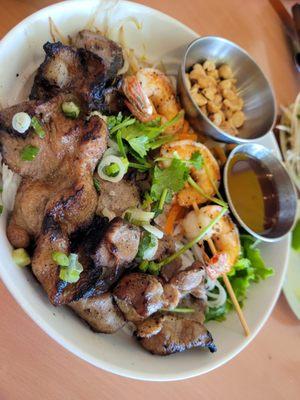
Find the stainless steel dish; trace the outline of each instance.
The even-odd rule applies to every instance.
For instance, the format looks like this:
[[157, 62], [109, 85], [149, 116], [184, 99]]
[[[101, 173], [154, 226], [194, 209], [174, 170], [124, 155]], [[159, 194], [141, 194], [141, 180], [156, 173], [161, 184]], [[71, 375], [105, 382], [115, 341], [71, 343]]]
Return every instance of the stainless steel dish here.
[[[274, 155], [272, 151], [261, 145], [252, 144], [243, 144], [238, 146], [230, 153], [224, 169], [224, 183], [225, 191], [230, 208], [235, 217], [240, 225], [253, 236], [263, 241], [272, 242], [279, 240], [292, 229], [296, 218], [297, 208], [297, 194], [291, 179], [282, 162]], [[277, 209], [276, 215], [273, 215], [273, 222], [271, 228], [265, 232], [261, 233], [256, 232], [247, 226], [237, 211], [230, 192], [228, 183], [229, 165], [234, 156], [240, 154], [258, 162], [263, 169], [262, 174], [267, 177], [272, 183], [273, 191], [268, 194], [270, 209]], [[272, 203], [269, 201], [276, 202], [276, 207], [272, 207]]]
[[[255, 140], [263, 136], [271, 130], [275, 122], [276, 110], [275, 101], [273, 91], [268, 81], [262, 71], [248, 53], [232, 42], [223, 38], [212, 36], [205, 36], [197, 39], [190, 44], [187, 49], [179, 70], [178, 79], [178, 91], [181, 101], [186, 112], [187, 117], [194, 128], [198, 131], [210, 136], [216, 140], [231, 143], [243, 143]], [[241, 129], [240, 127], [238, 137], [231, 135], [214, 125], [201, 111], [193, 99], [186, 85], [185, 78], [185, 73], [197, 62], [202, 62], [207, 59], [215, 61], [217, 65], [224, 63], [228, 63], [232, 69], [234, 76], [237, 80], [238, 93], [244, 99], [244, 110], [246, 117], [246, 121]]]

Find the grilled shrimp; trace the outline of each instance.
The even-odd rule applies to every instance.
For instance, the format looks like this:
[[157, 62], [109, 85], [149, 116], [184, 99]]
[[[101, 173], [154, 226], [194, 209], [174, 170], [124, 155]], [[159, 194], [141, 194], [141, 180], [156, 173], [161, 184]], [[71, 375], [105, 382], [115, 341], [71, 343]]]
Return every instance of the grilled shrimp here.
[[[180, 105], [177, 100], [170, 81], [168, 77], [159, 70], [152, 68], [142, 68], [135, 75], [126, 77], [124, 79], [122, 87], [124, 93], [127, 98], [125, 102], [129, 109], [136, 118], [143, 122], [147, 122], [161, 116], [163, 122], [169, 121], [177, 115], [181, 109]], [[171, 126], [167, 128], [166, 132], [172, 134], [177, 132], [182, 129], [184, 121], [183, 117]]]
[[[202, 144], [191, 140], [179, 140], [162, 146], [161, 151], [161, 157], [168, 157], [172, 158], [176, 156], [183, 160], [189, 160], [194, 153], [196, 152], [200, 153], [203, 158], [203, 166], [199, 171], [192, 167], [190, 173], [192, 177], [206, 195], [210, 197], [215, 195], [219, 185], [220, 173], [219, 165], [208, 148]], [[191, 186], [186, 186], [177, 195], [178, 202], [181, 206], [188, 207], [192, 206], [193, 203], [202, 204], [208, 201], [206, 197], [199, 193]]]
[[[204, 240], [211, 239], [217, 252], [208, 262], [206, 269], [210, 278], [215, 279], [221, 274], [229, 272], [232, 267], [238, 259], [241, 250], [239, 236], [237, 228], [229, 216], [230, 215], [224, 215], [211, 229], [204, 238]], [[199, 234], [199, 230], [206, 227], [221, 211], [222, 207], [215, 205], [210, 205], [200, 208], [198, 212], [192, 210], [183, 220], [183, 228], [187, 239], [192, 240]]]

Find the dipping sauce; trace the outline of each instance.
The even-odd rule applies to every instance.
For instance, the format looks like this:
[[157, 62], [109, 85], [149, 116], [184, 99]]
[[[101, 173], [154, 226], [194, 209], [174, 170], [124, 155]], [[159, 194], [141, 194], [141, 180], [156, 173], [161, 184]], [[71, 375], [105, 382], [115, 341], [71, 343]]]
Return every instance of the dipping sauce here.
[[239, 216], [242, 220], [250, 229], [259, 234], [265, 234], [271, 230], [276, 223], [278, 217], [279, 207], [278, 195], [272, 180], [272, 176], [268, 170], [256, 159], [244, 154], [240, 153], [234, 156], [230, 161], [228, 171], [228, 189], [230, 193], [231, 200]]

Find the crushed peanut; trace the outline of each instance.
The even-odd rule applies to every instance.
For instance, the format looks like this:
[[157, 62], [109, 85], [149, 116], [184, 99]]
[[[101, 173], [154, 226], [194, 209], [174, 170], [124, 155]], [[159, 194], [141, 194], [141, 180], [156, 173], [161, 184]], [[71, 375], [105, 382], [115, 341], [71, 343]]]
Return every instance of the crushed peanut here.
[[190, 72], [186, 74], [187, 86], [190, 91], [193, 98], [201, 110], [203, 114], [207, 116], [214, 124], [230, 134], [234, 135], [238, 135], [238, 128], [242, 127], [245, 121], [245, 115], [242, 110], [244, 105], [243, 99], [238, 95], [236, 84], [237, 80], [234, 78], [232, 70], [228, 64], [222, 64], [218, 68], [213, 60], [207, 60], [202, 63], [196, 63]]

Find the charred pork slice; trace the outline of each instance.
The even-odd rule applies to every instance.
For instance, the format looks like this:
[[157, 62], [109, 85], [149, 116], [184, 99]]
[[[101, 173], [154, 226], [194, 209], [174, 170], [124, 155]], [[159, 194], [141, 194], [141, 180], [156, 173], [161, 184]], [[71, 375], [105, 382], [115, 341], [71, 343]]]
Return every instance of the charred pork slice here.
[[[207, 347], [212, 352], [216, 351], [211, 334], [202, 323], [176, 315], [162, 315], [157, 317], [153, 317], [145, 322], [148, 332], [151, 330], [151, 337], [137, 337], [143, 347], [153, 354], [162, 355], [166, 355], [187, 350], [196, 347]], [[145, 335], [146, 330], [144, 325], [144, 331], [140, 331]]]
[[101, 270], [96, 284], [92, 290], [86, 294], [88, 296], [95, 295], [106, 292], [124, 273], [130, 266], [137, 254], [140, 240], [140, 229], [130, 224], [118, 217], [116, 217], [111, 221], [104, 230], [101, 238], [91, 253], [91, 258], [97, 269]]
[[[37, 238], [41, 231], [42, 223], [45, 216], [50, 216], [58, 223], [63, 225], [63, 230], [68, 234], [82, 225], [89, 223], [97, 205], [97, 196], [94, 188], [92, 174], [97, 163], [105, 150], [108, 133], [104, 121], [97, 117], [92, 117], [89, 121], [81, 120], [69, 120], [65, 123], [64, 119], [55, 118], [55, 114], [51, 114], [52, 122], [52, 129], [47, 129], [45, 124], [45, 137], [41, 139], [31, 131], [25, 141], [28, 145], [37, 137], [40, 141], [41, 150], [36, 158], [30, 162], [21, 160], [18, 151], [13, 151], [11, 147], [6, 160], [8, 164], [14, 171], [19, 172], [24, 176], [17, 193], [14, 209], [7, 228], [8, 237], [12, 245], [16, 247], [27, 247], [31, 238]], [[17, 137], [10, 137], [11, 142], [18, 148], [24, 140]], [[0, 133], [0, 138], [3, 142], [2, 151], [7, 151], [7, 142]], [[61, 126], [57, 126], [61, 121]]]
[[164, 292], [163, 287], [157, 278], [151, 275], [140, 273], [132, 273], [123, 277], [113, 292], [114, 297], [116, 302], [128, 321], [136, 322], [141, 321], [162, 308], [164, 304]]
[[140, 203], [140, 198], [138, 190], [135, 184], [129, 181], [124, 180], [124, 179], [117, 183], [106, 181], [98, 178], [100, 186], [100, 191], [97, 209], [97, 214], [101, 215], [104, 211], [109, 211], [112, 215], [121, 217], [123, 215], [124, 211], [131, 207], [137, 207]]
[[95, 332], [106, 333], [113, 333], [119, 330], [125, 325], [125, 321], [123, 315], [115, 304], [112, 297], [111, 293], [107, 292], [105, 294], [90, 298], [85, 299], [81, 299], [78, 301], [70, 303], [70, 307], [74, 310], [77, 315], [87, 322], [90, 326]]
[[[36, 230], [35, 235], [37, 239], [36, 246], [32, 260], [32, 268], [33, 272], [46, 291], [51, 302], [56, 305], [67, 303], [82, 295], [91, 286], [90, 270], [84, 271], [82, 279], [75, 284], [70, 284], [59, 279], [60, 267], [53, 262], [52, 257], [52, 251], [62, 251], [66, 254], [70, 254], [70, 236], [76, 231], [92, 221], [97, 205], [97, 196], [93, 182], [93, 172], [106, 147], [107, 129], [103, 121], [97, 117], [92, 117], [88, 122], [87, 129], [82, 129], [79, 133], [79, 140], [72, 154], [65, 157], [59, 169], [49, 177], [48, 186], [48, 196], [43, 213], [42, 231], [38, 232], [40, 218], [36, 219]], [[13, 229], [17, 227], [22, 228], [27, 232], [28, 215], [24, 212], [24, 208], [19, 208], [16, 202], [14, 213], [8, 227], [8, 236], [14, 245]], [[29, 191], [38, 190], [37, 183], [33, 181]], [[31, 205], [28, 210], [34, 210]]]
[[74, 45], [78, 48], [83, 48], [95, 54], [102, 59], [105, 64], [106, 69], [108, 77], [113, 77], [123, 66], [124, 62], [122, 48], [118, 44], [102, 35], [98, 32], [93, 32], [89, 30], [81, 30], [77, 35], [74, 40]]
[[32, 99], [48, 99], [62, 92], [74, 93], [81, 98], [89, 109], [96, 109], [108, 113], [116, 113], [120, 111], [124, 108], [123, 96], [120, 90], [121, 84], [120, 78], [116, 76], [117, 71], [122, 67], [124, 62], [121, 48], [117, 44], [98, 33], [94, 33], [87, 30], [84, 30], [77, 35], [74, 43], [78, 48], [71, 46], [66, 46], [59, 42], [55, 43], [45, 43], [44, 48], [46, 56], [44, 61], [39, 68], [36, 75], [30, 97]]
[[[27, 101], [18, 105], [5, 109], [0, 112], [0, 138], [1, 150], [5, 163], [15, 172], [19, 174], [23, 177], [28, 177], [34, 180], [41, 179], [54, 173], [60, 166], [65, 156], [74, 154], [86, 134], [92, 135], [94, 131], [101, 127], [104, 122], [89, 122], [82, 118], [74, 120], [66, 117], [61, 110], [64, 101], [73, 101], [78, 102], [78, 99], [71, 95], [60, 95], [46, 102], [40, 101]], [[12, 119], [15, 114], [20, 112], [25, 112], [38, 120], [44, 133], [44, 137], [39, 137], [31, 126], [23, 135], [14, 130], [12, 126]], [[36, 157], [30, 161], [22, 159], [23, 151], [29, 146], [34, 146], [38, 151]]]
[[76, 49], [70, 46], [66, 46], [59, 42], [55, 43], [47, 42], [43, 47], [46, 54], [45, 60], [38, 69], [30, 96], [31, 99], [39, 99], [46, 100], [57, 95], [58, 93], [65, 92], [75, 93], [89, 103], [93, 101], [93, 96], [104, 89], [107, 78], [105, 65], [102, 59], [96, 55], [83, 49]]
[[166, 283], [161, 279], [151, 275], [138, 272], [129, 274], [122, 278], [114, 290], [113, 293], [116, 302], [128, 321], [137, 322], [144, 320], [162, 308], [171, 310], [177, 306], [182, 297], [196, 288], [204, 281], [204, 275], [202, 267], [198, 263], [194, 263], [189, 269], [180, 272], [171, 279], [169, 283]]

